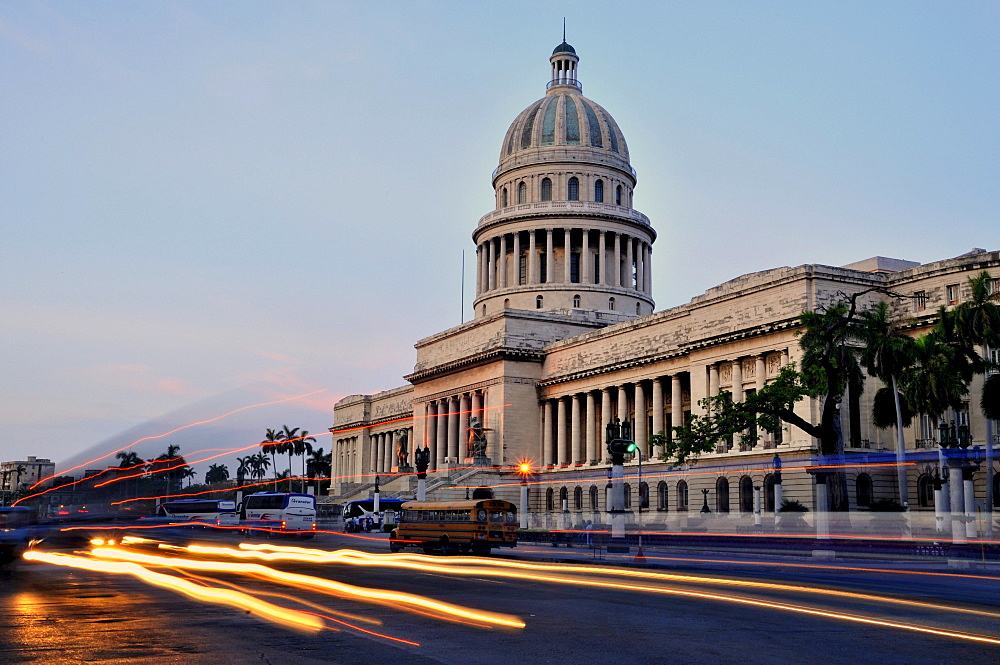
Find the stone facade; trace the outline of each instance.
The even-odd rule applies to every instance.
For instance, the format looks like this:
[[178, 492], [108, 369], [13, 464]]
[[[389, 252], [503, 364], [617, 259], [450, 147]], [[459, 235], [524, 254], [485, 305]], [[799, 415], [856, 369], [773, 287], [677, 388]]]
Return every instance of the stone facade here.
[[[816, 485], [806, 469], [818, 452], [818, 441], [788, 424], [773, 432], [762, 432], [755, 447], [734, 439], [686, 468], [673, 468], [646, 442], [701, 409], [699, 401], [724, 389], [738, 401], [772, 381], [783, 365], [801, 359], [799, 314], [831, 305], [848, 294], [875, 289], [860, 300], [863, 308], [892, 293], [897, 313], [911, 317], [913, 335], [930, 329], [939, 306], [953, 306], [968, 296], [968, 278], [985, 269], [1000, 279], [1000, 252], [981, 251], [925, 265], [877, 256], [845, 267], [810, 265], [776, 268], [737, 277], [681, 304], [655, 313], [650, 287], [652, 245], [657, 236], [647, 218], [630, 207], [635, 178], [621, 132], [604, 110], [579, 95], [574, 58], [558, 50], [551, 62], [566, 62], [573, 79], [550, 86], [547, 95], [520, 114], [505, 137], [494, 181], [497, 209], [481, 218], [473, 236], [478, 255], [476, 319], [416, 342], [417, 360], [406, 386], [370, 396], [351, 396], [338, 402], [334, 411], [335, 462], [332, 492], [344, 499], [368, 491], [373, 475], [390, 473], [385, 450], [399, 429], [409, 429], [410, 459], [417, 444], [431, 449], [432, 497], [451, 498], [465, 484], [489, 483], [507, 499], [517, 500], [519, 481], [510, 474], [519, 461], [528, 460], [541, 472], [531, 490], [531, 507], [553, 526], [605, 512], [609, 458], [604, 445], [604, 426], [615, 417], [635, 422], [635, 438], [643, 448], [642, 481], [636, 459], [627, 464], [628, 503], [638, 506], [640, 481], [655, 519], [673, 527], [706, 504], [713, 513], [737, 516], [752, 513], [754, 488], [760, 488], [763, 510], [774, 511], [774, 463], [778, 453], [783, 463], [783, 496], [815, 508]], [[895, 498], [895, 470], [882, 466], [893, 447], [894, 431], [876, 431], [870, 424], [871, 397], [877, 387], [871, 380], [862, 395], [846, 396], [841, 414], [847, 449], [857, 463], [847, 472], [851, 496], [870, 479], [875, 497]], [[467, 432], [472, 417], [487, 426], [487, 468], [476, 469], [466, 453]], [[385, 491], [405, 496], [415, 487], [411, 474], [390, 474]], [[574, 145], [566, 144], [568, 98], [572, 100], [583, 128]], [[906, 432], [907, 446], [917, 452], [922, 444], [932, 424], [915, 422]], [[611, 192], [623, 182], [624, 199], [595, 201], [594, 183], [600, 179]], [[819, 422], [819, 401], [806, 399], [795, 406], [796, 413], [810, 422]], [[970, 412], [974, 441], [985, 442], [985, 423], [974, 408]], [[921, 505], [918, 482], [909, 482], [910, 505]], [[570, 177], [578, 178], [578, 200], [567, 200]], [[551, 200], [542, 200], [542, 178], [551, 179]], [[589, 103], [599, 117], [591, 124], [583, 110]], [[587, 132], [601, 133], [600, 146], [590, 145]], [[555, 139], [546, 146], [548, 112]], [[924, 473], [919, 465], [909, 471], [915, 481]]]

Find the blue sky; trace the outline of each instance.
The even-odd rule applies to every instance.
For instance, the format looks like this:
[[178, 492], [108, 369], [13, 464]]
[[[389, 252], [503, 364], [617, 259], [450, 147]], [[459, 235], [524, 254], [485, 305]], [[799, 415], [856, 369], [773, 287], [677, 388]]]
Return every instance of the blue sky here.
[[[676, 305], [740, 274], [783, 265], [844, 264], [878, 254], [928, 263], [979, 247], [1000, 248], [1000, 39], [1000, 3], [893, 2], [419, 3], [263, 2], [0, 2], [0, 347], [0, 459], [35, 454], [61, 460], [149, 420], [203, 403], [201, 418], [264, 399], [326, 389], [299, 406], [289, 424], [320, 433], [332, 424], [332, 403], [343, 395], [397, 387], [415, 363], [414, 341], [468, 319], [474, 286], [472, 229], [493, 203], [490, 179], [508, 123], [545, 90], [550, 50], [560, 41], [563, 15], [579, 56], [584, 93], [608, 109], [624, 131], [639, 178], [634, 202], [658, 230], [652, 269], [657, 310]], [[466, 253], [466, 303], [461, 302], [462, 250]]]

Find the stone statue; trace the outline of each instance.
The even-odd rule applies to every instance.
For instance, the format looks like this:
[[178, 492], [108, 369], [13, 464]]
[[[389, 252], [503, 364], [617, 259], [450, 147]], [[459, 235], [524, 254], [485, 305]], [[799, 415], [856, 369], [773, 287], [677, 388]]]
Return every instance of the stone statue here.
[[408, 460], [408, 437], [407, 430], [401, 429], [397, 431], [396, 455], [397, 461], [399, 467], [406, 467]]
[[473, 417], [470, 421], [467, 445], [466, 457], [472, 458], [485, 456], [487, 447], [486, 432], [490, 430], [482, 425], [477, 418]]

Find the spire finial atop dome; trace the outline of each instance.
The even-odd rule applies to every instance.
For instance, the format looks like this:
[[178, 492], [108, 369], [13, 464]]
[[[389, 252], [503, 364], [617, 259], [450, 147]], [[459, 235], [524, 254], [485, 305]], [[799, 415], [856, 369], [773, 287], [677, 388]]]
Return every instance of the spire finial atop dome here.
[[577, 78], [577, 64], [579, 59], [574, 48], [566, 42], [566, 20], [564, 16], [563, 41], [554, 50], [550, 58], [551, 68], [551, 77], [546, 89], [550, 90], [557, 86], [570, 86], [579, 91], [583, 89]]

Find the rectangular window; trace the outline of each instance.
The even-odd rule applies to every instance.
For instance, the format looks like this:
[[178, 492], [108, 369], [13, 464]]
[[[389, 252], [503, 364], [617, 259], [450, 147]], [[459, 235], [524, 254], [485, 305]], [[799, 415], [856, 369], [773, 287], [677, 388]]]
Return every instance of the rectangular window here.
[[518, 276], [518, 284], [522, 285], [527, 283], [527, 255], [519, 255]]
[[959, 287], [958, 283], [953, 285], [947, 285], [947, 300], [949, 305], [953, 305], [958, 303], [959, 295]]
[[1000, 278], [996, 278], [990, 280], [988, 287], [988, 294], [992, 295], [1000, 292]]
[[539, 255], [540, 265], [540, 283], [547, 283], [547, 256], [545, 252], [541, 252]]
[[926, 291], [916, 291], [914, 294], [914, 303], [916, 311], [923, 311], [926, 309], [927, 301]]
[[576, 252], [570, 252], [570, 281], [573, 283], [580, 283], [580, 253]]
[[593, 275], [594, 283], [600, 283], [600, 258], [598, 255], [594, 255], [594, 266]]

